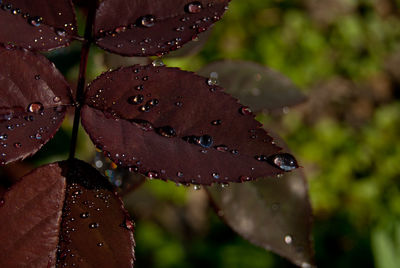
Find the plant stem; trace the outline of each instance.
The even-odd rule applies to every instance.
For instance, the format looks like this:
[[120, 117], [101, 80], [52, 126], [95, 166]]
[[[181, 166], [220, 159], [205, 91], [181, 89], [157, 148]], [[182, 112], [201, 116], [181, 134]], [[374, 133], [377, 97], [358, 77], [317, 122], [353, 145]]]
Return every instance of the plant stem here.
[[[80, 57], [81, 57], [79, 73], [76, 95], [75, 111], [73, 125], [72, 136], [70, 146], [70, 150], [69, 159], [73, 159], [75, 156], [80, 119], [81, 108], [83, 104], [86, 79], [86, 73], [88, 57], [91, 44], [93, 40], [92, 34], [96, 8], [96, 4], [92, 4], [89, 6], [84, 36], [84, 43], [83, 41]], [[90, 2], [95, 3], [95, 0]]]

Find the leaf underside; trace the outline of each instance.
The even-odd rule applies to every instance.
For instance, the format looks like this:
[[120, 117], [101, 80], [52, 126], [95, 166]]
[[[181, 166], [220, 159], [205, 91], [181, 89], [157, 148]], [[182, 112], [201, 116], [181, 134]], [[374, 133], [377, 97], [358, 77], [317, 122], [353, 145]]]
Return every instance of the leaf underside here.
[[290, 80], [278, 72], [266, 67], [253, 62], [241, 61], [224, 60], [211, 63], [197, 72], [199, 75], [208, 76], [213, 72], [217, 72], [219, 84], [226, 89], [226, 92], [239, 99], [243, 104], [248, 106], [255, 111], [264, 110], [272, 110], [295, 105], [305, 101], [306, 97]]
[[66, 110], [66, 106], [71, 105], [72, 101], [71, 93], [67, 82], [58, 70], [44, 56], [21, 49], [7, 49], [0, 46], [0, 61], [4, 64], [0, 64], [0, 166], [16, 160], [21, 159], [33, 154], [38, 150], [53, 136], [60, 126], [65, 115]]
[[59, 0], [55, 1], [39, 0], [32, 1], [20, 0], [7, 0], [2, 2], [2, 7], [0, 10], [0, 37], [0, 43], [7, 45], [13, 45], [34, 50], [47, 51], [52, 49], [69, 45], [72, 37], [76, 36], [77, 32], [75, 14], [71, 0]]
[[[278, 174], [284, 172], [264, 161], [258, 161], [254, 158], [258, 155], [268, 156], [279, 152], [280, 148], [273, 144], [272, 139], [261, 127], [247, 108], [239, 104], [237, 100], [224, 93], [220, 87], [207, 84], [207, 79], [175, 68], [144, 66], [133, 66], [102, 74], [89, 86], [82, 112], [82, 123], [95, 145], [102, 149], [114, 162], [154, 178], [168, 179], [182, 183], [204, 184], [247, 181], [261, 176]], [[192, 137], [205, 138], [197, 140]]]
[[94, 31], [97, 45], [108, 51], [127, 56], [140, 56], [161, 55], [179, 48], [184, 44], [195, 38], [200, 33], [205, 31], [214, 23], [219, 20], [225, 11], [230, 0], [204, 0], [200, 1], [180, 0], [157, 0], [153, 1], [143, 0], [104, 0], [97, 9]]
[[61, 213], [64, 199], [66, 182], [65, 178], [61, 174], [61, 170], [57, 164], [51, 164], [38, 169], [25, 176], [4, 195], [0, 209], [0, 235], [1, 239], [0, 248], [0, 267], [50, 267], [55, 265], [56, 259], [56, 252], [59, 236], [58, 232], [61, 219]]
[[68, 186], [66, 192], [66, 196], [63, 211], [57, 262], [59, 266], [74, 267], [132, 267], [134, 260], [133, 222], [129, 219], [129, 216], [123, 206], [122, 202], [112, 190], [111, 186], [105, 177], [87, 163], [78, 160], [74, 160], [70, 162], [61, 162], [60, 166], [67, 177]]

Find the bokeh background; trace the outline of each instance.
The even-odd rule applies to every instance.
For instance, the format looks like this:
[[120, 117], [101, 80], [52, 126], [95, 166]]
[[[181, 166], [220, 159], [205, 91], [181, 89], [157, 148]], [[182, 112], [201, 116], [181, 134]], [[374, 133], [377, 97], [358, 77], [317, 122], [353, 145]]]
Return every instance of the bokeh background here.
[[[224, 59], [238, 59], [256, 62], [278, 71], [292, 80], [309, 99], [304, 103], [272, 113], [266, 112], [258, 116], [260, 121], [283, 137], [301, 164], [308, 180], [314, 216], [313, 233], [317, 266], [322, 267], [365, 267], [394, 268], [400, 266], [400, 141], [400, 67], [400, 0], [232, 0], [228, 11], [222, 20], [215, 25], [206, 43], [197, 54], [185, 57], [167, 57], [164, 61], [167, 65], [195, 71], [213, 61]], [[176, 186], [176, 184], [153, 180], [145, 183], [137, 190], [125, 197], [126, 204], [136, 222], [136, 267], [172, 268], [177, 267], [294, 267], [290, 262], [251, 244], [237, 235], [220, 220], [210, 205], [205, 192]], [[72, 114], [64, 123], [60, 132], [35, 156], [14, 169], [7, 169], [16, 176], [34, 166], [67, 158], [69, 147], [68, 141], [72, 126]], [[84, 131], [80, 131], [78, 157], [96, 164], [117, 184], [121, 183], [126, 172], [107, 162], [94, 149]], [[77, 82], [80, 44], [74, 45], [48, 54], [73, 85]], [[134, 63], [139, 60], [109, 55], [93, 47], [89, 61], [88, 76], [90, 80], [102, 72], [117, 65]], [[80, 23], [83, 15], [78, 12]], [[144, 64], [148, 59], [140, 59]]]

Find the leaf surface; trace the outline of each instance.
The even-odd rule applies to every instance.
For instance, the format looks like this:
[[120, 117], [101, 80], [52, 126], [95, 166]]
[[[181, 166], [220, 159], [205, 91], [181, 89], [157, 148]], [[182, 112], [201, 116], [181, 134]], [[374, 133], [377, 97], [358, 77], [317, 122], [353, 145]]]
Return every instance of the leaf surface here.
[[0, 25], [3, 25], [0, 29], [0, 43], [7, 45], [14, 45], [32, 50], [47, 51], [59, 47], [68, 46], [73, 36], [76, 36], [77, 32], [75, 14], [71, 0], [59, 0], [55, 1], [39, 0], [32, 1], [20, 0], [8, 0], [3, 2], [0, 12]]
[[82, 112], [82, 123], [95, 145], [104, 150], [115, 163], [130, 167], [134, 170], [153, 178], [169, 179], [182, 183], [209, 184], [216, 182], [240, 182], [267, 175], [275, 175], [284, 172], [269, 162], [255, 160], [259, 156], [270, 156], [279, 152], [280, 148], [274, 145], [271, 138], [254, 119], [249, 109], [239, 104], [237, 100], [224, 93], [220, 87], [208, 84], [207, 79], [175, 68], [144, 66], [133, 66], [105, 73], [92, 82], [88, 89]]
[[218, 209], [218, 213], [231, 228], [250, 242], [267, 250], [270, 250], [288, 259], [294, 263], [304, 268], [312, 267], [313, 259], [313, 254], [311, 238], [311, 224], [312, 220], [311, 209], [307, 193], [308, 189], [303, 172], [299, 169], [292, 172], [284, 174], [281, 178], [275, 179], [262, 179], [239, 185], [237, 184], [232, 184], [227, 188], [222, 188], [216, 185], [207, 188], [208, 193]]
[[66, 111], [66, 107], [72, 103], [72, 98], [68, 83], [52, 63], [47, 60], [44, 56], [21, 49], [7, 49], [0, 46], [0, 60], [2, 63], [0, 69], [0, 164], [3, 165], [16, 160], [21, 159], [33, 154], [38, 150], [53, 136], [60, 126], [64, 117]]
[[127, 56], [141, 56], [162, 55], [170, 51], [178, 49], [184, 44], [193, 39], [200, 33], [205, 31], [214, 23], [219, 20], [225, 11], [230, 0], [203, 0], [199, 1], [181, 0], [156, 0], [152, 1], [144, 0], [105, 0], [99, 6], [97, 10], [95, 24], [95, 35], [99, 46], [108, 51]]
[[7, 192], [5, 194], [0, 205], [0, 235], [1, 239], [0, 248], [0, 267], [49, 267], [55, 265], [59, 226], [61, 221], [61, 213], [65, 194], [66, 180], [61, 174], [61, 168], [56, 164], [51, 164], [37, 169], [25, 176]]
[[226, 89], [226, 92], [237, 98], [245, 105], [250, 106], [255, 112], [263, 109], [272, 110], [301, 103], [306, 100], [304, 94], [286, 77], [276, 71], [256, 63], [244, 61], [223, 60], [211, 63], [197, 72], [198, 74], [209, 77], [211, 73], [215, 73], [218, 77], [219, 84]]
[[63, 168], [63, 172], [67, 179], [68, 184], [63, 211], [60, 239], [58, 250], [58, 265], [69, 267], [132, 267], [134, 260], [134, 251], [133, 224], [124, 208], [121, 200], [113, 190], [111, 184], [95, 169], [88, 164], [78, 160], [74, 160], [70, 162], [61, 162], [60, 166]]

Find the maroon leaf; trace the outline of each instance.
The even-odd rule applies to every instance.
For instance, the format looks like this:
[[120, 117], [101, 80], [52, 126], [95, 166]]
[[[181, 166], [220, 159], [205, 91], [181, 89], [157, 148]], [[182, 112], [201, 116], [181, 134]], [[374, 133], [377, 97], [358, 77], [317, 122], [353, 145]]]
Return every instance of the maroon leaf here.
[[298, 167], [293, 157], [285, 154], [277, 154], [281, 148], [274, 145], [272, 140], [254, 119], [249, 109], [239, 104], [235, 99], [224, 93], [220, 87], [214, 85], [205, 78], [174, 68], [143, 66], [133, 66], [106, 73], [95, 80], [88, 89], [82, 112], [82, 122], [95, 145], [103, 149], [114, 162], [126, 166], [150, 177], [168, 179], [183, 183], [210, 184], [214, 182], [224, 183], [229, 181], [240, 182], [267, 175], [275, 175], [283, 172], [278, 166], [287, 170]]
[[88, 164], [78, 160], [60, 163], [63, 169], [63, 174], [67, 176], [68, 187], [66, 191], [66, 197], [63, 211], [63, 215], [57, 263], [61, 266], [72, 267], [133, 267], [134, 256], [133, 224], [123, 206], [122, 202], [112, 190], [112, 188], [106, 178]]
[[16, 160], [21, 159], [33, 154], [43, 146], [55, 133], [58, 129], [64, 117], [67, 105], [71, 105], [71, 93], [68, 85], [64, 78], [55, 67], [54, 64], [50, 63], [44, 56], [20, 49], [6, 49], [0, 46], [0, 60], [3, 64], [0, 65], [0, 77], [1, 81], [0, 88], [0, 166]]
[[213, 201], [218, 209], [218, 213], [232, 229], [252, 243], [274, 252], [282, 256], [287, 258], [294, 263], [304, 268], [310, 267], [313, 262], [313, 254], [311, 238], [311, 209], [307, 193], [307, 185], [302, 170], [297, 170], [290, 173], [286, 173], [280, 179], [262, 179], [244, 184], [232, 184], [227, 188], [222, 188], [215, 185], [207, 189]]
[[224, 12], [230, 0], [203, 0], [199, 1], [183, 0], [159, 1], [137, 0], [133, 1], [129, 0], [105, 0], [100, 5], [97, 11], [95, 23], [95, 33], [98, 45], [104, 49], [118, 54], [130, 56], [137, 55], [139, 56], [162, 55], [170, 51], [178, 49], [184, 44], [193, 39], [200, 33], [206, 31], [212, 24], [220, 19]]
[[61, 168], [56, 164], [51, 164], [37, 169], [24, 177], [6, 193], [0, 203], [0, 235], [1, 239], [0, 248], [0, 267], [50, 267], [55, 265], [56, 253], [59, 235], [58, 232], [61, 219], [61, 212], [65, 194], [65, 189], [66, 183], [65, 179], [61, 174]]
[[212, 63], [199, 70], [198, 74], [205, 76], [210, 76], [210, 74], [217, 76], [219, 84], [226, 89], [226, 91], [236, 97], [244, 104], [250, 107], [255, 111], [266, 109], [271, 110], [293, 105], [298, 104], [306, 100], [304, 94], [287, 78], [275, 71], [266, 67], [252, 62], [224, 60]]
[[0, 43], [14, 45], [34, 50], [47, 51], [59, 47], [68, 46], [73, 37], [77, 34], [75, 14], [71, 0], [59, 0], [55, 1], [39, 0], [32, 1], [22, 0], [7, 0], [2, 2], [0, 13], [0, 25], [3, 25], [0, 29]]

